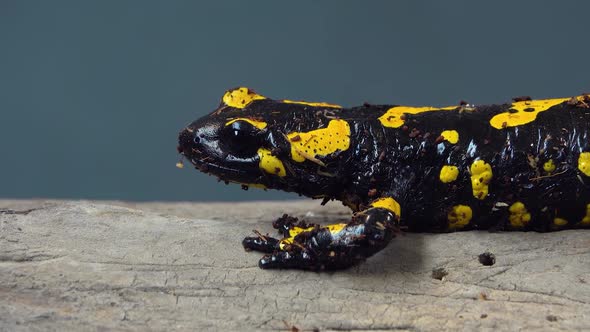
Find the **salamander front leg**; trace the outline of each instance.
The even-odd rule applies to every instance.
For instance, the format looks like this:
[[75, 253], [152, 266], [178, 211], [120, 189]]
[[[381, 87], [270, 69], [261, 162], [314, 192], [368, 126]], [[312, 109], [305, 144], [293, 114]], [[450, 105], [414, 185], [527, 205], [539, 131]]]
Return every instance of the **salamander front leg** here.
[[290, 268], [310, 270], [329, 270], [346, 268], [364, 260], [384, 248], [399, 230], [398, 225], [400, 211], [399, 204], [391, 198], [383, 198], [373, 202], [369, 208], [355, 214], [350, 222], [325, 226], [297, 224], [290, 222], [279, 223], [274, 226], [280, 229], [284, 236], [282, 240], [273, 239], [266, 236], [250, 237], [243, 240], [244, 248], [269, 253], [260, 260], [259, 264], [260, 268]]
[[[254, 231], [257, 236], [251, 237], [247, 237], [241, 242], [247, 251], [251, 250], [266, 253], [272, 253], [281, 249], [281, 243], [282, 241], [267, 235], [263, 235], [257, 231]], [[273, 223], [273, 227], [279, 231], [279, 233], [283, 235], [283, 241], [288, 238], [293, 237], [303, 230], [315, 225], [307, 225], [302, 222], [298, 222], [298, 219], [291, 217], [285, 214], [274, 222]]]

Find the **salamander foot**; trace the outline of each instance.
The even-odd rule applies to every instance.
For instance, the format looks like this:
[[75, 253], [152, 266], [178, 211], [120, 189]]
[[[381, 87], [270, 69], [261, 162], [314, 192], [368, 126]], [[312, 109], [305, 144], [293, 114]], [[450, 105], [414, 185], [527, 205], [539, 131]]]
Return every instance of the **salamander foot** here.
[[323, 226], [303, 223], [285, 215], [272, 224], [284, 237], [280, 240], [258, 233], [256, 237], [246, 237], [242, 243], [246, 250], [253, 250], [267, 253], [259, 262], [259, 267], [264, 269], [287, 268], [319, 271], [324, 270], [333, 270], [347, 268], [364, 260], [384, 248], [399, 231], [398, 223], [399, 217], [389, 209], [378, 207], [373, 207], [355, 214], [349, 223], [342, 223]]

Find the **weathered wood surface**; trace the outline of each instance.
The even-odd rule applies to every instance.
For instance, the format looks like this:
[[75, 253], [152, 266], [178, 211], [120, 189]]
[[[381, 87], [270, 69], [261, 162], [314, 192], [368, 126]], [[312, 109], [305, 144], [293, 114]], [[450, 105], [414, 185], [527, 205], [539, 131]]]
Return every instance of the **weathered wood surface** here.
[[[495, 329], [590, 330], [590, 231], [568, 231], [553, 233], [502, 233], [470, 232], [447, 234], [408, 234], [394, 240], [388, 248], [362, 265], [345, 271], [330, 273], [261, 270], [256, 266], [260, 254], [243, 252], [240, 241], [254, 229], [271, 233], [271, 221], [285, 212], [316, 222], [333, 222], [348, 218], [348, 211], [334, 203], [324, 208], [310, 201], [200, 204], [186, 203], [153, 203], [26, 201], [0, 200], [0, 272], [0, 331], [57, 330], [287, 330], [287, 325], [309, 330], [458, 330]], [[483, 267], [476, 257], [488, 250], [496, 255], [496, 265]], [[434, 278], [432, 271], [441, 268], [448, 273], [442, 280]]]

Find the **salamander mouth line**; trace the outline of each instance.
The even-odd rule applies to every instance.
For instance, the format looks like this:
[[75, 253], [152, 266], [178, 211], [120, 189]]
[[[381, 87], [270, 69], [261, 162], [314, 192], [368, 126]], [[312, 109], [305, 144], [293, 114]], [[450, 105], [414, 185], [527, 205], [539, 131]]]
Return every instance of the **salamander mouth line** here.
[[[247, 170], [243, 170], [226, 166], [222, 166], [218, 164], [213, 163], [208, 160], [213, 158], [206, 156], [202, 158], [188, 158], [193, 165], [200, 170], [206, 173], [213, 174], [212, 170], [222, 171], [238, 175], [248, 174]], [[219, 176], [216, 173], [215, 175]]]

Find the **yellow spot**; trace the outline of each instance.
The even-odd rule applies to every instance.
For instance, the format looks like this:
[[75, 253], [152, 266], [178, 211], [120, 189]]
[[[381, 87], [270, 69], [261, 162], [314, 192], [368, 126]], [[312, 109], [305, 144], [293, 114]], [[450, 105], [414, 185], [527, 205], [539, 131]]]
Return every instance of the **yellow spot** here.
[[388, 210], [394, 212], [395, 215], [399, 217], [401, 214], [401, 208], [399, 203], [394, 199], [390, 197], [385, 197], [376, 200], [372, 202], [370, 206], [374, 208], [383, 208]]
[[525, 226], [530, 222], [531, 218], [531, 214], [527, 210], [525, 206], [522, 202], [516, 202], [509, 207], [510, 216], [509, 214], [509, 220], [511, 225], [516, 228], [521, 228]]
[[256, 183], [242, 183], [245, 185], [251, 187], [262, 189], [266, 189], [267, 187], [265, 185]]
[[491, 180], [493, 176], [491, 166], [483, 160], [476, 160], [470, 167], [473, 196], [478, 199], [483, 200], [488, 194], [488, 185]]
[[264, 170], [265, 172], [270, 174], [277, 175], [280, 177], [284, 177], [286, 175], [286, 171], [284, 166], [281, 160], [271, 154], [269, 150], [263, 148], [259, 148], [257, 152], [260, 160], [259, 165], [260, 169]]
[[237, 119], [233, 119], [225, 123], [225, 126], [231, 125], [233, 123], [237, 121], [242, 121], [246, 122], [259, 129], [263, 129], [267, 127], [267, 123], [265, 122], [255, 120], [246, 118], [235, 118]]
[[267, 187], [265, 185], [257, 183], [246, 183], [235, 181], [233, 181], [229, 180], [229, 182], [238, 184], [243, 185], [250, 187], [262, 189], [267, 189]]
[[339, 150], [344, 151], [348, 149], [350, 145], [350, 126], [346, 121], [338, 119], [330, 121], [327, 127], [307, 132], [294, 132], [287, 135], [288, 140], [291, 144], [291, 156], [294, 161], [298, 162], [302, 162], [306, 160], [311, 160], [323, 165], [320, 161], [315, 158], [317, 156], [326, 156]]
[[448, 213], [447, 217], [449, 222], [448, 224], [449, 228], [454, 229], [459, 229], [464, 227], [469, 223], [472, 218], [473, 214], [472, 210], [469, 206], [463, 205], [457, 205], [452, 207], [451, 211]]
[[452, 144], [456, 144], [459, 140], [459, 135], [457, 131], [455, 130], [446, 130], [441, 133], [445, 140]]
[[589, 176], [590, 176], [590, 152], [582, 152], [579, 157], [578, 162], [578, 168], [584, 175]]
[[387, 110], [386, 113], [379, 117], [379, 120], [383, 126], [393, 128], [397, 128], [401, 127], [404, 123], [403, 114], [417, 114], [427, 112], [447, 110], [454, 110], [458, 108], [454, 106], [445, 107], [441, 108], [429, 107], [420, 107], [400, 106], [396, 106]]
[[[285, 250], [285, 246], [293, 244], [296, 236], [304, 232], [308, 232], [314, 230], [316, 226], [309, 226], [311, 227], [304, 228], [298, 227], [294, 227], [289, 230], [289, 236], [279, 241], [279, 247], [281, 250]], [[324, 228], [328, 229], [332, 235], [336, 234], [346, 227], [347, 224], [343, 223], [335, 224], [325, 226]]]
[[590, 224], [590, 204], [587, 204], [586, 207], [586, 214], [580, 222], [579, 224], [582, 225], [589, 226]]
[[556, 226], [564, 226], [568, 224], [568, 221], [562, 218], [556, 217], [555, 219], [554, 217], [553, 224]]
[[441, 168], [441, 169], [439, 177], [442, 183], [449, 183], [455, 181], [459, 175], [459, 171], [457, 167], [455, 166], [450, 165], [446, 165]]
[[295, 236], [304, 232], [310, 231], [314, 229], [314, 225], [310, 227], [305, 228], [297, 227], [292, 227], [289, 231], [289, 237], [283, 238], [285, 239], [280, 240], [279, 245], [279, 249], [284, 250], [286, 245], [290, 245], [294, 243], [294, 240]]
[[235, 89], [227, 91], [222, 98], [223, 103], [224, 103], [228, 106], [241, 109], [245, 107], [255, 100], [261, 100], [267, 98], [256, 93], [248, 88], [244, 87], [240, 87]]
[[[495, 115], [490, 121], [491, 126], [497, 129], [501, 129], [507, 127], [513, 127], [526, 124], [534, 121], [539, 113], [547, 110], [556, 105], [569, 101], [572, 98], [559, 98], [555, 99], [533, 100], [513, 102], [510, 108], [516, 112], [506, 112]], [[575, 100], [581, 100], [582, 96], [577, 96]]]
[[551, 159], [550, 159], [543, 164], [543, 168], [545, 172], [549, 173], [553, 172], [556, 168], [556, 167], [553, 160]]
[[307, 106], [319, 107], [338, 108], [342, 108], [342, 106], [334, 104], [322, 102], [313, 102], [297, 101], [287, 100], [283, 100], [284, 103], [296, 104], [309, 105]]

